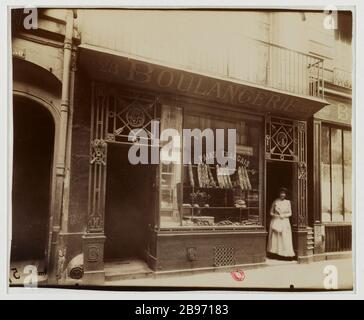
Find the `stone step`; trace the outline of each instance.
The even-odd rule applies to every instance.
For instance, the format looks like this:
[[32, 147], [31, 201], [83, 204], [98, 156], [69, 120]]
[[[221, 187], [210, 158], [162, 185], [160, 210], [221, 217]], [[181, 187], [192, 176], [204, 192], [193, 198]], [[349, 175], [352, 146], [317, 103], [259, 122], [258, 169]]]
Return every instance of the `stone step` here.
[[114, 281], [126, 279], [131, 279], [144, 278], [153, 275], [153, 272], [144, 261], [136, 259], [131, 259], [129, 260], [125, 260], [110, 262], [105, 263], [105, 281]]

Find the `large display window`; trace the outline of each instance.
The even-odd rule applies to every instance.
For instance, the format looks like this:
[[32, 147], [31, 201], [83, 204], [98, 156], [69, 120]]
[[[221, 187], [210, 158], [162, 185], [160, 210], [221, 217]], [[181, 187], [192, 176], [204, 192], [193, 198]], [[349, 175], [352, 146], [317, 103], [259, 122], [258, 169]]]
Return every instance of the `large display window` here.
[[350, 222], [352, 214], [352, 192], [351, 188], [352, 174], [352, 159], [351, 155], [352, 135], [350, 130], [334, 126], [323, 124], [321, 132], [321, 146], [322, 150], [321, 159], [321, 186], [322, 194], [321, 198], [322, 218], [322, 222]]
[[[160, 227], [170, 229], [210, 229], [254, 227], [262, 225], [263, 170], [262, 145], [264, 128], [262, 118], [235, 112], [233, 117], [194, 112], [177, 107], [162, 106], [161, 113], [161, 132], [168, 128], [175, 129], [182, 138], [184, 131], [181, 129], [198, 129], [203, 133], [205, 129], [211, 130], [217, 137], [217, 130], [223, 130], [225, 143], [223, 152], [225, 157], [233, 157], [229, 160], [234, 162], [234, 169], [220, 163], [217, 158], [217, 138], [212, 143], [203, 137], [201, 145], [197, 145], [193, 136], [191, 140], [191, 162], [186, 162], [184, 156], [185, 151], [181, 145], [179, 158], [167, 163], [163, 163], [163, 159], [168, 157], [161, 152], [160, 178]], [[236, 153], [230, 155], [228, 147], [228, 129], [236, 129]], [[202, 152], [197, 161], [194, 157], [197, 146]]]

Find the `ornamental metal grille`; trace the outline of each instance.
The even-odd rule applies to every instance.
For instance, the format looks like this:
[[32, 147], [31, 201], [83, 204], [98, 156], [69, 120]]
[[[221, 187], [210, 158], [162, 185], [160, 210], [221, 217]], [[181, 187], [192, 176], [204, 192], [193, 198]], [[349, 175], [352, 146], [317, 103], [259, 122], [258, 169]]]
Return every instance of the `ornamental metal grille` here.
[[293, 120], [289, 120], [277, 118], [268, 118], [266, 124], [266, 158], [272, 160], [288, 161], [293, 162], [298, 162], [298, 122]]
[[113, 92], [109, 98], [108, 122], [109, 124], [106, 139], [109, 141], [128, 142], [128, 136], [132, 130], [136, 134], [141, 132], [143, 130], [147, 133], [147, 137], [143, 138], [138, 142], [148, 144], [152, 136], [151, 120], [157, 120], [157, 98], [147, 96], [136, 92], [129, 93], [129, 95], [125, 93]]
[[[92, 233], [102, 233], [104, 229], [105, 198], [106, 188], [107, 148], [109, 143], [130, 143], [150, 144], [152, 135], [152, 131], [151, 124], [152, 120], [160, 120], [157, 118], [159, 102], [157, 97], [143, 92], [126, 90], [115, 88], [107, 84], [92, 83], [91, 116], [90, 153], [89, 195], [88, 198], [88, 221], [87, 232]], [[135, 135], [143, 129], [146, 133], [144, 139], [129, 141], [128, 137], [132, 129]], [[95, 252], [99, 248], [95, 248], [90, 252]]]
[[114, 89], [115, 88], [107, 88], [101, 84], [96, 84], [94, 99], [96, 104], [100, 99], [103, 103], [103, 108], [105, 111], [107, 116], [102, 125], [106, 130], [105, 140], [109, 142], [127, 142], [131, 143], [136, 141], [128, 141], [129, 134], [133, 131], [135, 135], [139, 133], [143, 130], [147, 133], [147, 137], [139, 137], [139, 142], [148, 144], [152, 137], [152, 129], [151, 124], [152, 120], [159, 120], [157, 116], [158, 112], [158, 99], [156, 96], [138, 91]]
[[224, 245], [218, 245], [214, 247], [214, 265], [217, 266], [227, 266], [234, 265], [236, 264], [235, 255], [235, 251], [234, 247], [232, 247]]

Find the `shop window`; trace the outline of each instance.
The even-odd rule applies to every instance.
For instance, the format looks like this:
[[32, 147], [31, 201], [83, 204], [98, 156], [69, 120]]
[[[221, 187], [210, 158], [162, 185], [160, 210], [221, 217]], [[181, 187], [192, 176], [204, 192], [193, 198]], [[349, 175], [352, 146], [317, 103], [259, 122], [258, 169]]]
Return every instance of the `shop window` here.
[[224, 129], [224, 155], [228, 158], [228, 129], [236, 129], [236, 155], [233, 159], [236, 169], [231, 171], [227, 166], [221, 166], [216, 156], [216, 138], [213, 143], [215, 151], [211, 152], [211, 146], [204, 137], [201, 141], [202, 156], [197, 164], [194, 158], [196, 145], [192, 137], [191, 142], [191, 162], [186, 163], [183, 154], [184, 150], [181, 143], [181, 158], [169, 163], [163, 163], [163, 159], [167, 157], [161, 151], [160, 192], [160, 228], [167, 228], [197, 229], [206, 228], [235, 228], [261, 225], [262, 221], [260, 214], [262, 190], [261, 171], [263, 166], [261, 156], [263, 125], [262, 119], [255, 117], [233, 119], [204, 115], [184, 113], [178, 107], [162, 106], [161, 123], [161, 131], [167, 128], [177, 129], [182, 138], [183, 134], [182, 129], [200, 130], [211, 129], [215, 138], [217, 129]]
[[[180, 219], [177, 195], [178, 187], [181, 183], [181, 158], [177, 159], [173, 159], [173, 161], [166, 161], [168, 156], [161, 151], [160, 157], [161, 161], [160, 168], [160, 204], [161, 226], [178, 226], [178, 222]], [[182, 133], [182, 110], [181, 108], [163, 105], [161, 111], [161, 133], [167, 129], [174, 129], [180, 136]], [[180, 149], [175, 151], [181, 151]]]
[[340, 128], [323, 125], [321, 133], [321, 184], [322, 218], [323, 222], [336, 222], [351, 221], [352, 208], [351, 197], [351, 176], [352, 172], [351, 165], [351, 131], [345, 130]]

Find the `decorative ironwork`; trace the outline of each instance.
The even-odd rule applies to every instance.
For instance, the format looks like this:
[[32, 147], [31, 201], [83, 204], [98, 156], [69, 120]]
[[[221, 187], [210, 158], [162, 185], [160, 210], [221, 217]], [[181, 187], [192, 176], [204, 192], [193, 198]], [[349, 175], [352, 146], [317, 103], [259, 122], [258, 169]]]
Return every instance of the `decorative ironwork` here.
[[298, 186], [297, 190], [298, 192], [298, 226], [301, 228], [306, 228], [307, 224], [307, 145], [306, 126], [306, 122], [302, 121], [298, 121], [298, 163], [297, 167], [298, 173], [297, 172], [298, 182], [297, 180]]
[[301, 162], [298, 164], [298, 168], [299, 172], [298, 175], [298, 179], [306, 179], [307, 177], [307, 167], [305, 162]]
[[100, 139], [96, 139], [91, 142], [91, 146], [92, 150], [91, 153], [91, 158], [90, 163], [93, 164], [99, 164], [106, 165], [106, 148], [107, 144], [104, 140]]
[[138, 132], [138, 129], [143, 130], [148, 133], [148, 141], [141, 141], [141, 143], [148, 143], [152, 137], [151, 120], [157, 120], [157, 99], [153, 96], [142, 94], [135, 92], [123, 92], [111, 90], [107, 93], [109, 98], [108, 115], [107, 137], [110, 141], [121, 142], [128, 142], [128, 136], [131, 131]]
[[225, 245], [218, 245], [214, 247], [214, 265], [217, 266], [225, 266], [234, 265], [236, 264], [235, 255], [235, 251], [234, 247], [227, 246]]
[[104, 223], [102, 217], [102, 213], [98, 211], [95, 211], [90, 217], [89, 215], [88, 224], [88, 229], [91, 230], [95, 232], [99, 231], [103, 231]]
[[104, 229], [104, 215], [105, 201], [107, 157], [107, 144], [105, 139], [107, 124], [107, 114], [109, 99], [107, 95], [105, 95], [106, 91], [104, 87], [93, 85], [92, 90], [91, 124], [90, 158], [89, 187], [89, 200], [88, 209], [87, 232], [94, 233], [103, 233]]
[[140, 143], [149, 143], [152, 136], [151, 123], [152, 119], [157, 119], [157, 98], [154, 96], [134, 91], [125, 91], [101, 84], [92, 84], [91, 128], [90, 153], [89, 194], [89, 202], [87, 232], [92, 233], [104, 233], [104, 227], [105, 198], [106, 188], [107, 150], [107, 142], [118, 143], [128, 143], [128, 136], [131, 130], [144, 129], [148, 134], [148, 141], [140, 141]]
[[325, 225], [325, 252], [331, 252], [348, 251], [352, 250], [352, 225]]
[[297, 210], [296, 214], [293, 218], [293, 224], [298, 226], [300, 228], [305, 228], [307, 225], [307, 156], [306, 151], [307, 147], [306, 126], [306, 122], [294, 120], [266, 117], [266, 134], [265, 151], [267, 160], [283, 161], [294, 162], [297, 172], [295, 176], [297, 179], [297, 185], [294, 186], [294, 191], [297, 195]]
[[106, 138], [107, 140], [107, 141], [111, 142], [115, 141], [115, 135], [111, 133], [108, 133]]
[[266, 123], [266, 159], [285, 161], [297, 162], [298, 160], [297, 148], [298, 142], [297, 135], [298, 133], [297, 122], [292, 120], [288, 120], [276, 118], [268, 118], [268, 121]]
[[129, 109], [126, 113], [126, 118], [127, 122], [131, 127], [138, 128], [142, 127], [144, 124], [146, 119], [145, 114], [143, 109], [137, 106], [134, 106], [130, 108]]

